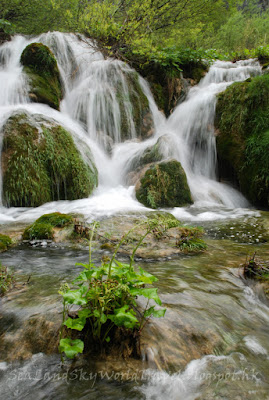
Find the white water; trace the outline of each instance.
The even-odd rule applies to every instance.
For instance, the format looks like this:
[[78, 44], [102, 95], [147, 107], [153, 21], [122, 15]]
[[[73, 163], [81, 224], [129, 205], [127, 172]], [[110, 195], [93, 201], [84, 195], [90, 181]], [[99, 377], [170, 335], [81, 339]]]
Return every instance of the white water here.
[[[228, 186], [216, 181], [216, 151], [214, 131], [214, 119], [216, 95], [233, 82], [246, 79], [250, 76], [259, 74], [261, 69], [258, 63], [253, 60], [235, 63], [217, 62], [211, 67], [209, 72], [199, 85], [191, 89], [185, 102], [178, 106], [168, 120], [159, 112], [146, 82], [140, 76], [139, 81], [142, 89], [148, 98], [153, 118], [155, 133], [153, 137], [143, 142], [138, 141], [132, 114], [126, 76], [133, 72], [125, 63], [112, 60], [104, 60], [103, 56], [95, 50], [91, 42], [85, 39], [81, 40], [73, 34], [64, 34], [58, 32], [44, 34], [31, 40], [18, 36], [0, 47], [0, 83], [1, 87], [0, 110], [0, 128], [14, 110], [24, 109], [33, 114], [43, 114], [58, 121], [71, 132], [77, 145], [83, 154], [86, 147], [91, 147], [99, 173], [99, 187], [90, 198], [81, 200], [52, 202], [32, 210], [0, 208], [0, 222], [16, 220], [31, 220], [48, 211], [81, 212], [89, 219], [99, 218], [104, 215], [111, 215], [119, 211], [142, 211], [146, 208], [136, 201], [133, 187], [124, 187], [125, 173], [131, 160], [149, 146], [155, 143], [162, 135], [166, 134], [163, 147], [163, 157], [174, 157], [180, 161], [186, 172], [194, 203], [190, 208], [177, 208], [172, 211], [177, 218], [197, 220], [204, 219], [228, 218], [250, 211], [245, 209], [249, 204], [239, 192]], [[51, 48], [57, 59], [65, 91], [65, 95], [61, 105], [61, 112], [56, 111], [45, 105], [30, 103], [27, 94], [27, 82], [19, 62], [22, 51], [30, 42], [42, 42]], [[120, 85], [125, 100], [124, 107], [127, 120], [128, 132], [121, 132], [120, 120], [121, 116], [115, 88]], [[130, 140], [122, 142], [123, 134]]]

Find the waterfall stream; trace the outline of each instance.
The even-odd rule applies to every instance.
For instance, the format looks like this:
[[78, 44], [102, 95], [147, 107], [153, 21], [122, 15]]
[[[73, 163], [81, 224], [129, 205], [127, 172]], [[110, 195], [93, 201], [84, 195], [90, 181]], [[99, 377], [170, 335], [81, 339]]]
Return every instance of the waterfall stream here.
[[[40, 348], [45, 330], [63, 317], [58, 313], [62, 306], [58, 292], [62, 281], [70, 282], [77, 274], [76, 262], [86, 263], [88, 259], [88, 250], [68, 248], [58, 244], [41, 248], [18, 246], [2, 254], [1, 261], [7, 267], [15, 266], [17, 276], [25, 283], [31, 275], [30, 284], [15, 288], [0, 300], [0, 376], [1, 394], [7, 400], [79, 399], [190, 400], [207, 399], [268, 400], [269, 320], [269, 307], [261, 286], [244, 280], [238, 267], [247, 254], [253, 254], [258, 248], [265, 258], [269, 256], [269, 244], [260, 242], [258, 234], [247, 242], [236, 242], [234, 218], [242, 228], [241, 236], [251, 237], [248, 226], [252, 224], [254, 228], [268, 222], [268, 216], [249, 208], [248, 202], [237, 190], [217, 180], [214, 122], [216, 95], [232, 83], [261, 73], [260, 65], [254, 60], [241, 61], [234, 63], [217, 61], [197, 86], [191, 88], [185, 101], [177, 106], [168, 119], [158, 110], [148, 84], [142, 77], [138, 77], [139, 87], [148, 99], [155, 134], [141, 142], [135, 123], [127, 80], [134, 72], [129, 66], [119, 61], [104, 58], [89, 39], [71, 34], [52, 32], [30, 39], [18, 35], [0, 47], [0, 129], [15, 110], [22, 110], [54, 119], [69, 131], [83, 156], [91, 149], [99, 174], [99, 186], [89, 198], [71, 201], [64, 200], [51, 202], [36, 208], [7, 208], [0, 205], [0, 223], [13, 222], [17, 225], [32, 221], [43, 214], [54, 211], [82, 213], [88, 221], [121, 212], [138, 211], [142, 213], [148, 210], [134, 198], [134, 187], [126, 185], [126, 173], [132, 161], [162, 137], [162, 153], [164, 158], [177, 158], [185, 169], [194, 202], [193, 206], [169, 210], [173, 215], [184, 221], [199, 221], [208, 231], [213, 230], [216, 235], [206, 237], [208, 251], [201, 254], [180, 256], [175, 259], [140, 263], [143, 268], [157, 276], [160, 297], [167, 311], [164, 319], [152, 319], [143, 332], [145, 340], [142, 360], [105, 360], [93, 365], [90, 360], [79, 361], [75, 376], [70, 362], [62, 369], [59, 355]], [[20, 56], [25, 47], [32, 42], [41, 42], [50, 47], [57, 59], [64, 91], [60, 112], [44, 104], [32, 103], [28, 97], [28, 82], [20, 64]], [[123, 132], [120, 120], [123, 111], [126, 117], [127, 132]], [[116, 92], [118, 86], [124, 101], [121, 109]], [[225, 237], [221, 224], [223, 219], [228, 219]], [[93, 254], [94, 262], [100, 263], [101, 254], [97, 252]], [[243, 224], [245, 217], [253, 217], [254, 223]], [[0, 172], [0, 200], [2, 187]], [[2, 146], [2, 137], [0, 133], [0, 151]], [[103, 377], [103, 371], [111, 371]]]
[[[214, 118], [216, 94], [222, 91], [232, 82], [246, 79], [261, 72], [260, 64], [254, 60], [243, 61], [235, 63], [217, 61], [198, 85], [190, 89], [187, 99], [177, 107], [167, 121], [158, 109], [146, 81], [139, 76], [140, 88], [148, 99], [153, 120], [154, 134], [150, 139], [140, 142], [138, 138], [129, 99], [131, 94], [126, 79], [133, 73], [129, 65], [116, 60], [106, 59], [94, 48], [94, 44], [88, 39], [70, 34], [56, 32], [44, 34], [29, 40], [18, 35], [10, 42], [3, 44], [0, 48], [0, 80], [2, 88], [0, 102], [0, 124], [2, 125], [15, 110], [23, 109], [33, 114], [41, 114], [54, 119], [70, 131], [81, 151], [85, 148], [91, 147], [99, 174], [99, 186], [90, 198], [76, 201], [60, 201], [46, 204], [35, 209], [8, 209], [1, 207], [0, 221], [31, 220], [48, 211], [81, 212], [89, 219], [111, 214], [117, 211], [142, 210], [144, 207], [136, 201], [133, 187], [125, 185], [124, 177], [129, 162], [164, 134], [169, 137], [166, 148], [163, 153], [180, 161], [185, 170], [195, 205], [186, 209], [173, 209], [174, 215], [184, 219], [203, 218], [208, 208], [215, 211], [215, 219], [234, 209], [238, 212], [248, 206], [248, 202], [238, 191], [227, 185], [218, 182], [216, 172], [216, 149], [214, 131]], [[65, 93], [60, 113], [43, 104], [30, 103], [27, 93], [27, 81], [20, 64], [20, 57], [24, 48], [31, 42], [41, 42], [49, 46], [56, 56], [64, 87]], [[118, 86], [124, 99], [124, 110], [121, 109], [115, 93]], [[122, 111], [126, 116], [126, 132], [123, 132], [120, 124]]]

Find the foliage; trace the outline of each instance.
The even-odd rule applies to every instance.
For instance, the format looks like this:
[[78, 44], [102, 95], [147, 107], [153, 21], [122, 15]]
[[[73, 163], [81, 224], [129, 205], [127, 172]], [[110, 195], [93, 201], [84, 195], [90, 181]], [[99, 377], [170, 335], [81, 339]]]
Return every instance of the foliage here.
[[[149, 306], [149, 301], [153, 300], [156, 304], [161, 305], [161, 302], [157, 293], [157, 289], [145, 287], [145, 285], [150, 285], [157, 281], [157, 278], [147, 272], [140, 267], [136, 268], [133, 265], [135, 253], [145, 237], [152, 229], [156, 225], [156, 221], [147, 221], [146, 232], [140, 239], [133, 250], [129, 264], [120, 262], [115, 259], [118, 250], [121, 244], [126, 238], [137, 226], [133, 227], [122, 239], [118, 245], [111, 259], [103, 261], [101, 266], [96, 266], [91, 260], [91, 242], [93, 237], [95, 225], [93, 225], [92, 233], [89, 246], [89, 264], [76, 264], [82, 266], [83, 270], [78, 276], [73, 283], [76, 284], [76, 289], [71, 288], [66, 284], [62, 286], [60, 293], [63, 298], [63, 325], [70, 329], [84, 332], [84, 341], [79, 339], [72, 340], [71, 338], [66, 339], [62, 338], [63, 333], [63, 329], [61, 330], [59, 351], [65, 353], [68, 358], [72, 358], [78, 353], [83, 351], [85, 341], [89, 335], [94, 342], [102, 346], [113, 338], [113, 332], [118, 327], [131, 332], [135, 331], [139, 334], [151, 316], [158, 317], [162, 317], [165, 313], [165, 309], [156, 310], [154, 306]], [[143, 313], [139, 310], [136, 298], [142, 295], [147, 301], [147, 305]], [[79, 306], [76, 318], [66, 318], [69, 308], [73, 305]]]
[[268, 262], [265, 262], [257, 257], [255, 252], [252, 257], [249, 257], [243, 265], [243, 270], [245, 278], [249, 278], [262, 281], [269, 281], [269, 267]]
[[58, 227], [63, 227], [72, 223], [73, 219], [71, 215], [66, 214], [62, 214], [58, 212], [54, 212], [56, 213], [46, 214], [37, 219], [33, 224], [26, 228], [23, 234], [23, 239], [26, 240], [43, 240], [41, 239], [53, 240], [53, 228]]
[[7, 267], [3, 266], [1, 262], [0, 263], [0, 296], [3, 296], [8, 290], [13, 283], [14, 281], [14, 275], [8, 271]]
[[183, 251], [189, 252], [193, 252], [202, 251], [207, 249], [207, 245], [205, 243], [201, 238], [204, 232], [202, 228], [198, 227], [189, 227], [185, 226], [187, 227], [182, 227], [179, 232], [179, 237], [178, 237], [176, 245]]
[[4, 251], [8, 249], [8, 247], [10, 247], [12, 243], [12, 241], [10, 237], [6, 235], [2, 234], [0, 234], [0, 251]]

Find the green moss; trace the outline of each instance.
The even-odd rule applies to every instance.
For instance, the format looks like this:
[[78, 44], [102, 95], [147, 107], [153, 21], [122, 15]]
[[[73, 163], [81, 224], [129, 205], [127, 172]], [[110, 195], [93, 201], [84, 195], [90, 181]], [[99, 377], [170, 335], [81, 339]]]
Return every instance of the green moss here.
[[4, 251], [8, 249], [8, 247], [10, 247], [12, 243], [12, 241], [10, 237], [6, 235], [0, 234], [0, 251]]
[[47, 104], [53, 108], [59, 110], [60, 101], [63, 97], [63, 92], [61, 84], [60, 75], [56, 60], [53, 54], [48, 47], [40, 43], [32, 43], [25, 48], [21, 56], [21, 62], [24, 67], [24, 71], [28, 76], [30, 84], [30, 97], [33, 101]]
[[47, 223], [39, 223], [37, 221], [27, 228], [25, 230], [23, 234], [23, 240], [40, 240], [44, 239], [51, 240], [53, 239], [53, 228], [51, 224]]
[[85, 163], [75, 145], [70, 133], [53, 121], [26, 113], [19, 112], [9, 118], [3, 129], [4, 134], [2, 155], [3, 175], [3, 191], [5, 204], [9, 206], [17, 206], [34, 207], [50, 201], [64, 199], [70, 200], [88, 197], [97, 183], [97, 171], [94, 165], [90, 166]]
[[143, 204], [148, 207], [154, 208], [163, 207], [174, 207], [181, 206], [192, 203], [191, 196], [185, 173], [181, 165], [178, 161], [173, 160], [165, 162], [162, 162], [151, 167], [146, 171], [140, 182], [141, 186], [137, 189], [136, 194], [137, 199]]
[[218, 97], [215, 125], [219, 131], [217, 138], [217, 149], [220, 162], [220, 168], [221, 176], [232, 179], [238, 183], [241, 190], [249, 199], [253, 204], [269, 206], [268, 193], [268, 186], [269, 166], [268, 161], [269, 143], [268, 139], [269, 121], [269, 75], [265, 74], [240, 83], [236, 83], [227, 88], [225, 92], [221, 93]]
[[23, 240], [40, 240], [44, 239], [53, 240], [53, 228], [57, 227], [61, 228], [70, 224], [73, 222], [73, 218], [71, 215], [59, 213], [60, 212], [54, 212], [56, 213], [45, 214], [36, 220], [33, 224], [26, 228], [23, 234]]
[[67, 214], [63, 214], [59, 212], [54, 212], [56, 213], [45, 214], [36, 220], [36, 223], [41, 224], [49, 224], [53, 226], [54, 227], [63, 227], [68, 225], [72, 223], [73, 222], [73, 218], [71, 215]]

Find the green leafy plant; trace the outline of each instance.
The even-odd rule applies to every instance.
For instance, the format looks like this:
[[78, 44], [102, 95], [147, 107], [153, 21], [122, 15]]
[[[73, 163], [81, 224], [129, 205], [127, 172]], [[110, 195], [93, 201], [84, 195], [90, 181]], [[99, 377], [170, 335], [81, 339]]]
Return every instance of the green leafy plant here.
[[[91, 261], [91, 249], [95, 226], [94, 224], [89, 243], [89, 264], [76, 264], [83, 267], [82, 271], [74, 281], [76, 288], [71, 288], [66, 284], [61, 287], [60, 293], [63, 298], [63, 322], [60, 337], [59, 351], [65, 354], [68, 358], [72, 358], [79, 353], [83, 352], [85, 342], [89, 335], [95, 343], [102, 348], [105, 342], [109, 343], [117, 327], [127, 331], [131, 334], [135, 332], [139, 335], [151, 316], [156, 317], [163, 317], [166, 310], [162, 309], [156, 310], [154, 305], [149, 304], [151, 300], [160, 306], [161, 301], [157, 293], [157, 288], [146, 287], [156, 282], [157, 278], [139, 267], [135, 268], [133, 264], [136, 251], [146, 236], [156, 225], [155, 221], [147, 220], [145, 233], [141, 236], [133, 250], [129, 263], [122, 263], [115, 259], [118, 249], [126, 238], [138, 226], [136, 225], [124, 236], [117, 246], [111, 259], [105, 259], [99, 267]], [[63, 338], [63, 327], [83, 333], [80, 339]], [[148, 301], [144, 311], [140, 310], [136, 300], [139, 295], [143, 297]], [[66, 318], [73, 305], [79, 306], [75, 318], [70, 317]]]
[[6, 235], [0, 234], [0, 251], [4, 251], [6, 250], [12, 245], [12, 241], [10, 237]]

